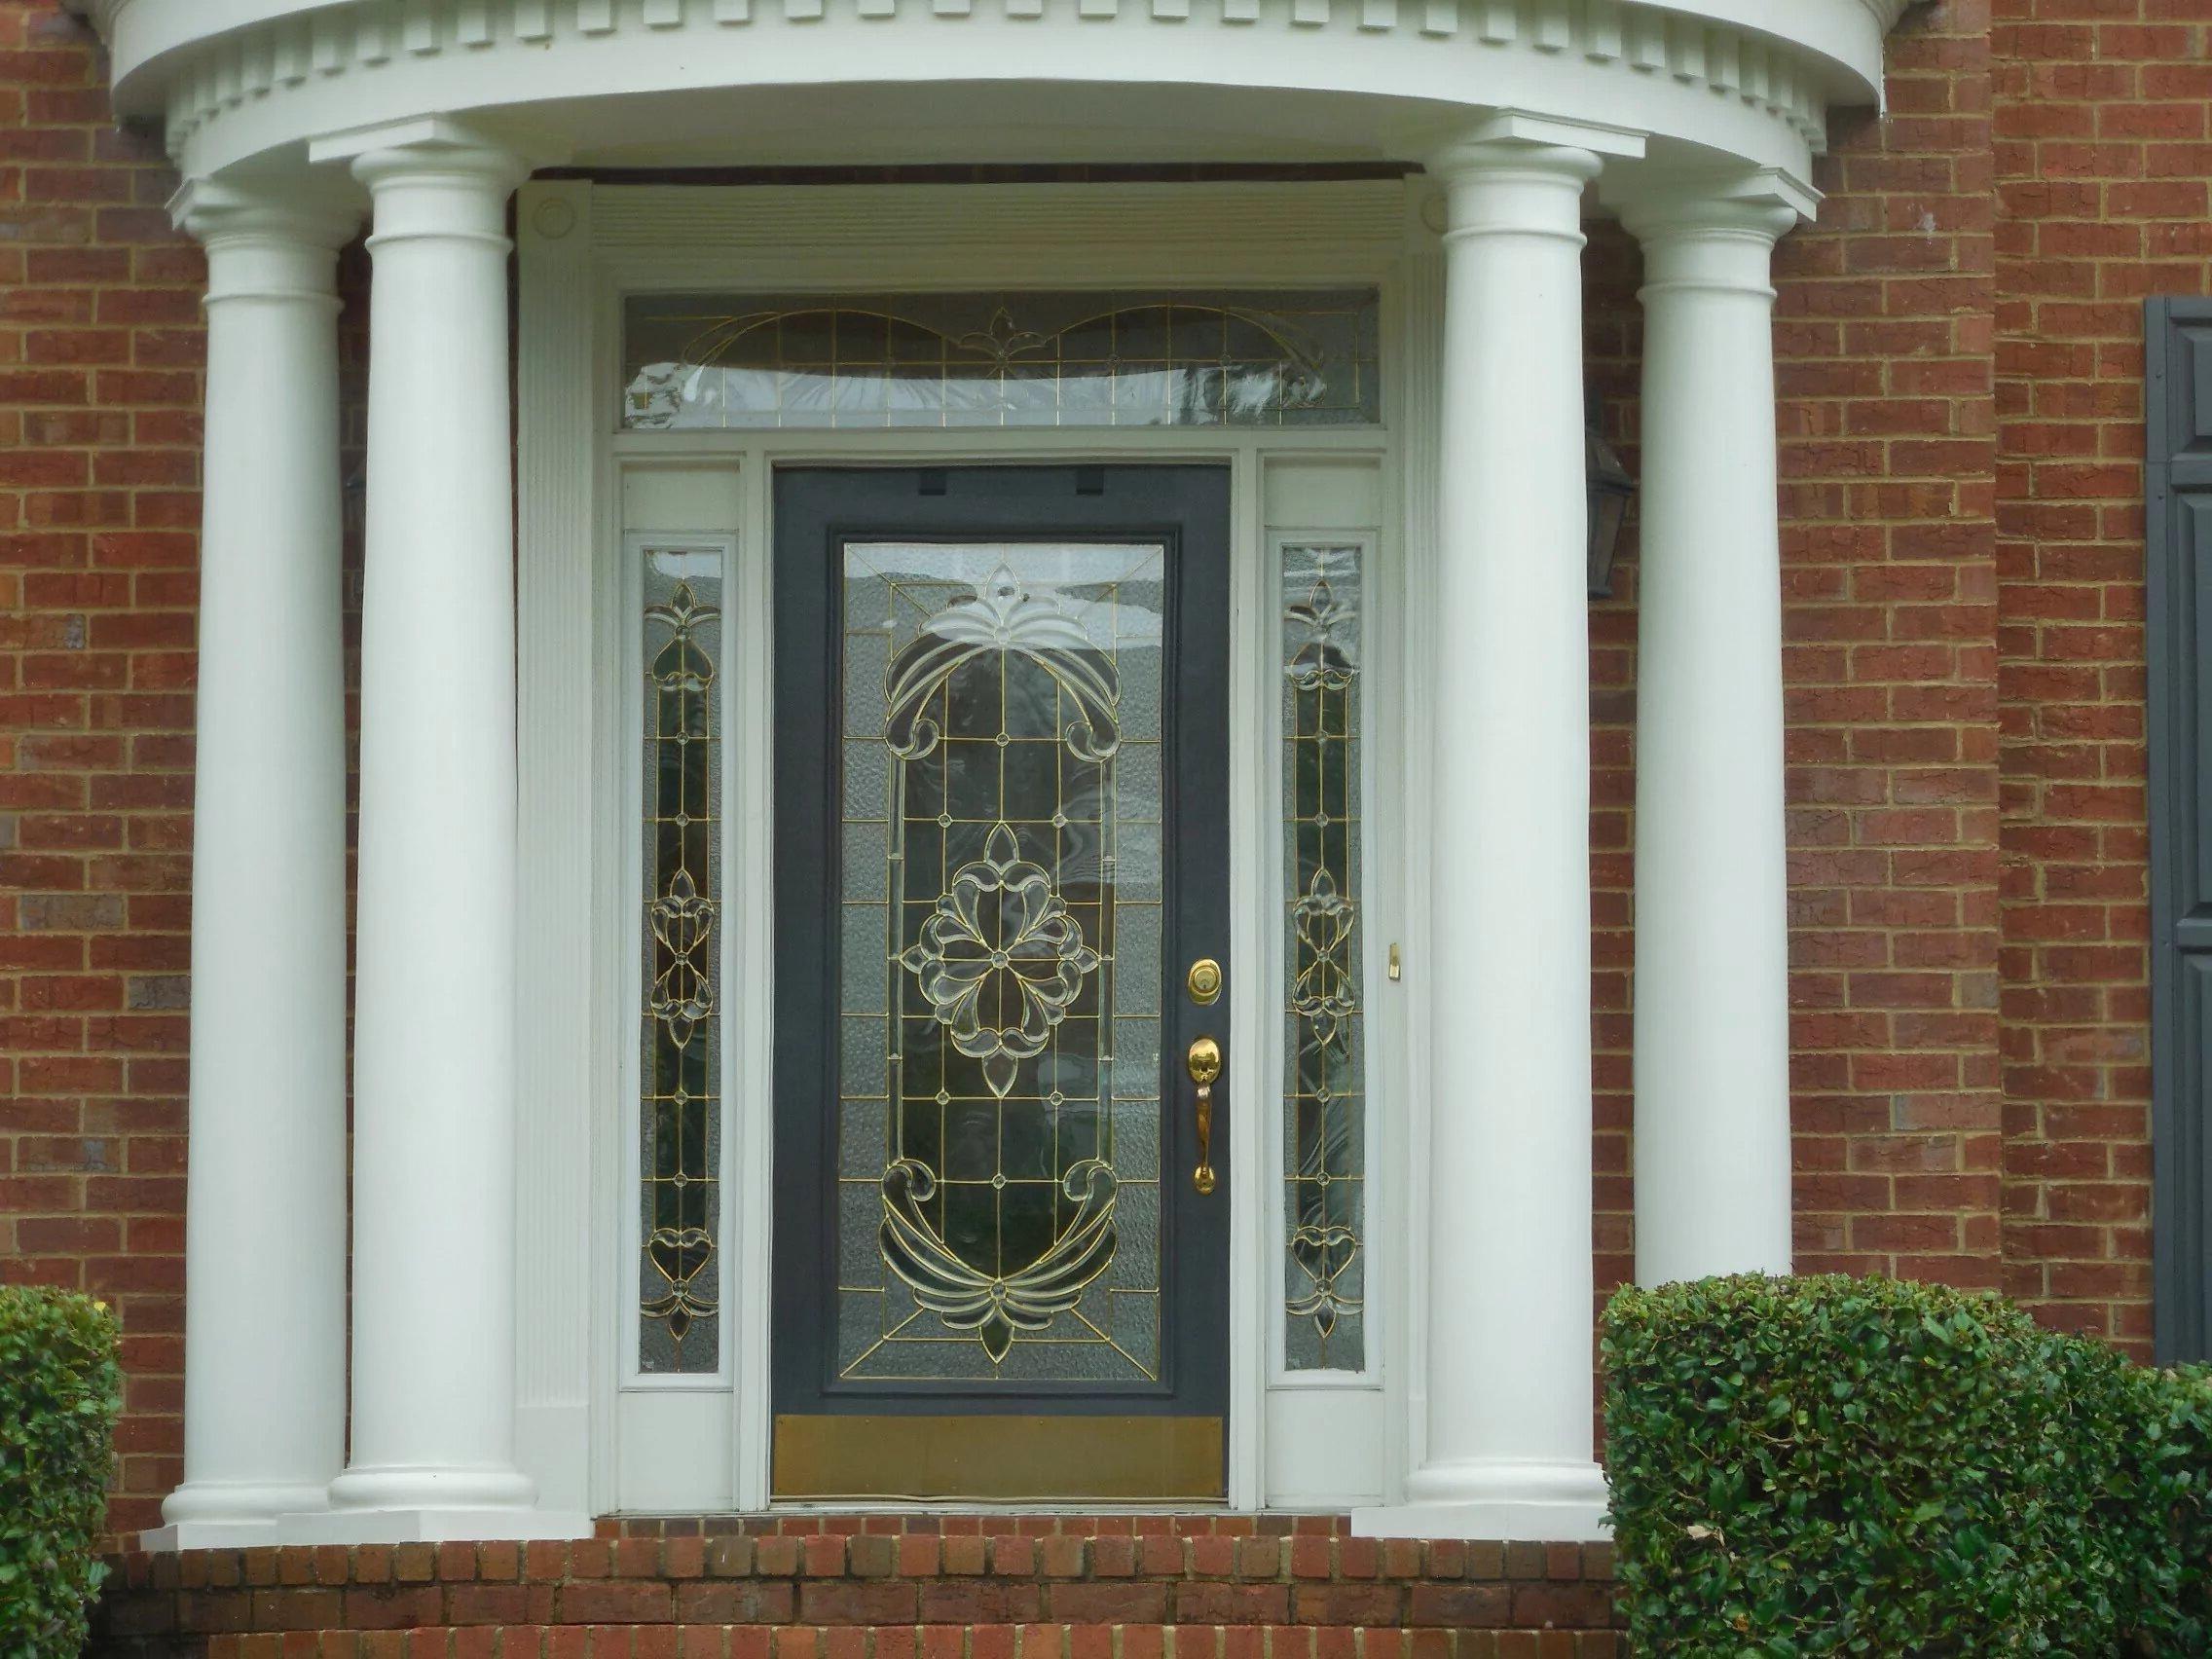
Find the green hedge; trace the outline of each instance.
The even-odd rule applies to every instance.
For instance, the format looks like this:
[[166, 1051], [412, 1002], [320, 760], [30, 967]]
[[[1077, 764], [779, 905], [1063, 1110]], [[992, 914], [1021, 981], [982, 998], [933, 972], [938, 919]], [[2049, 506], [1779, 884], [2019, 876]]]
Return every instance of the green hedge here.
[[115, 1419], [121, 1406], [117, 1321], [104, 1306], [84, 1297], [41, 1288], [0, 1287], [0, 1656], [55, 1659], [81, 1651], [91, 1604], [106, 1571], [95, 1554], [102, 1535]]
[[1942, 1288], [1877, 1279], [1737, 1277], [1621, 1292], [1604, 1316], [1607, 1447], [1619, 1586], [1634, 1652], [1676, 1659], [1763, 1659], [1801, 1655], [2201, 1655], [2212, 1651], [2212, 1383], [2202, 1374], [2139, 1369], [2100, 1343], [2047, 1333], [2007, 1302]]

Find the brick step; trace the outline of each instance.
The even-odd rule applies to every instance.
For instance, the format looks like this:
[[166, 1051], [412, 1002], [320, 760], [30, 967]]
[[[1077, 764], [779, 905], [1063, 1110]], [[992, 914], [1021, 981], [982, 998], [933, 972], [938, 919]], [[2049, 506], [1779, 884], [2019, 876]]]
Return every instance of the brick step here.
[[[811, 1627], [700, 1623], [431, 1626], [401, 1630], [220, 1634], [189, 1650], [207, 1659], [1618, 1659], [1624, 1650], [1610, 1631], [1259, 1627], [1237, 1625], [1023, 1624]], [[123, 1647], [94, 1643], [92, 1655], [164, 1659], [184, 1649], [148, 1645]]]
[[[252, 1655], [315, 1656], [339, 1633], [714, 1629], [754, 1632], [739, 1659], [1487, 1659], [1488, 1649], [1453, 1645], [1469, 1633], [1604, 1634], [1613, 1629], [1611, 1551], [1602, 1547], [1309, 1536], [827, 1534], [647, 1536], [535, 1544], [475, 1543], [203, 1551], [119, 1558], [98, 1610], [92, 1652], [121, 1659], [196, 1659], [238, 1638], [270, 1638]], [[1555, 1645], [1527, 1651], [1566, 1659], [1586, 1649]], [[562, 1659], [589, 1659], [590, 1649], [562, 1646]]]

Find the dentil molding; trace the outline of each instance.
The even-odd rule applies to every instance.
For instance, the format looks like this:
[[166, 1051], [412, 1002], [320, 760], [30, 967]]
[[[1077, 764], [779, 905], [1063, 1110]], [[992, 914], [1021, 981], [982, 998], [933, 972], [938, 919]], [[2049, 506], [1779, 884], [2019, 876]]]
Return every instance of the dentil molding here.
[[110, 39], [119, 110], [164, 118], [172, 154], [191, 174], [287, 154], [334, 129], [445, 113], [485, 120], [550, 109], [543, 125], [558, 129], [560, 100], [721, 88], [1038, 79], [1185, 88], [1197, 85], [1374, 99], [1380, 131], [1467, 109], [1513, 106], [1563, 118], [1638, 127], [1707, 152], [1797, 173], [1823, 143], [1828, 108], [1879, 98], [1882, 38], [1910, 0], [75, 0]]

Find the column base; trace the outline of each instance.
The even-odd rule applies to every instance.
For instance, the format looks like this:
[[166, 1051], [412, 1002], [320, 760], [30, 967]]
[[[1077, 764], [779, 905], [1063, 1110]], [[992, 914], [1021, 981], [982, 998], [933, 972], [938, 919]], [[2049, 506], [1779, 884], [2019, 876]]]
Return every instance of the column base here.
[[351, 1467], [332, 1482], [326, 1512], [284, 1517], [282, 1524], [308, 1543], [378, 1543], [422, 1541], [571, 1539], [593, 1535], [592, 1517], [582, 1511], [540, 1509], [534, 1482], [509, 1465], [367, 1465]]
[[293, 1541], [278, 1526], [278, 1520], [321, 1511], [327, 1504], [327, 1488], [313, 1483], [278, 1484], [253, 1482], [189, 1481], [165, 1499], [162, 1511], [165, 1525], [139, 1533], [139, 1547], [152, 1553], [196, 1549], [256, 1547]]
[[1607, 1486], [1602, 1469], [1594, 1462], [1546, 1463], [1482, 1460], [1425, 1467], [1409, 1479], [1405, 1502], [1393, 1506], [1352, 1510], [1353, 1535], [1537, 1542], [1607, 1541], [1610, 1537]]
[[594, 1519], [586, 1513], [519, 1508], [396, 1508], [343, 1509], [281, 1517], [277, 1524], [286, 1541], [307, 1544], [384, 1544], [416, 1542], [571, 1540], [595, 1536]]
[[283, 1542], [275, 1520], [257, 1521], [189, 1521], [170, 1523], [137, 1533], [136, 1548], [147, 1553], [173, 1553], [190, 1550], [255, 1548], [275, 1545]]

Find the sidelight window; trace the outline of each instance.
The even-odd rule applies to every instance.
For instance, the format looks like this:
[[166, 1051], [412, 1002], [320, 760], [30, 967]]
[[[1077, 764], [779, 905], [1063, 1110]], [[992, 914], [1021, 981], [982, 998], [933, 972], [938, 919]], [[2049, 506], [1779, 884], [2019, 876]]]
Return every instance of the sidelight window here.
[[1287, 1370], [1361, 1371], [1365, 1364], [1363, 1243], [1365, 1223], [1365, 1036], [1361, 974], [1361, 605], [1365, 548], [1357, 541], [1291, 540], [1277, 544], [1282, 596], [1281, 799], [1285, 882], [1284, 1131], [1285, 1365]]
[[719, 1369], [721, 1303], [719, 1251], [721, 1119], [720, 917], [721, 791], [721, 556], [719, 551], [646, 549], [643, 563], [643, 940], [641, 1028], [639, 1371], [647, 1374], [712, 1374]]

